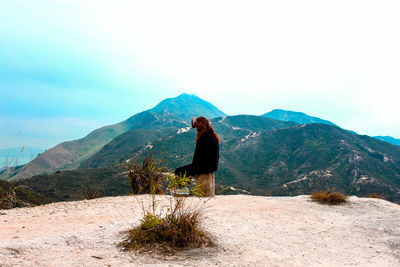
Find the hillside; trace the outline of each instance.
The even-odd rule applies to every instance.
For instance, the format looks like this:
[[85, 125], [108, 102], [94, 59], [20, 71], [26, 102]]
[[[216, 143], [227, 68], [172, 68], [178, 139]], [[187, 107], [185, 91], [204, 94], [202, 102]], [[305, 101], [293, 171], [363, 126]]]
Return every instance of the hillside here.
[[[275, 195], [289, 195], [308, 194], [313, 191], [329, 188], [351, 194], [362, 196], [372, 193], [376, 193], [392, 201], [400, 203], [400, 147], [389, 144], [367, 136], [355, 135], [338, 127], [322, 124], [313, 124], [296, 126], [267, 130], [261, 130], [256, 127], [248, 129], [237, 126], [228, 127], [216, 118], [213, 123], [222, 140], [220, 146], [221, 154], [219, 168], [216, 174], [217, 183], [227, 186], [232, 186], [246, 190], [253, 194], [260, 195], [270, 194]], [[172, 169], [191, 161], [194, 149], [194, 130], [168, 137], [154, 143], [148, 151], [165, 159], [168, 167]], [[140, 153], [132, 154], [133, 158], [139, 157]]]
[[177, 128], [187, 126], [190, 122], [187, 117], [202, 115], [211, 118], [215, 116], [221, 116], [226, 115], [210, 104], [210, 103], [192, 95], [183, 94], [177, 97], [165, 100], [152, 109], [139, 113], [119, 123], [103, 127], [95, 130], [83, 138], [76, 140], [64, 142], [48, 150], [40, 155], [32, 161], [22, 167], [12, 168], [5, 172], [0, 173], [0, 178], [7, 179], [11, 178], [16, 179], [21, 179], [30, 177], [34, 175], [53, 172], [59, 170], [79, 168], [80, 164], [96, 153], [106, 144], [121, 134], [130, 130], [139, 129], [159, 129], [171, 127]]
[[[299, 125], [292, 121], [283, 121], [260, 116], [243, 115], [212, 118], [212, 124], [221, 138], [221, 151], [220, 166], [217, 174], [217, 184], [219, 189], [233, 186], [243, 191], [229, 191], [230, 193], [247, 192], [258, 195], [289, 195], [308, 194], [313, 191], [328, 188], [346, 193], [360, 196], [375, 193], [391, 201], [400, 203], [400, 147], [370, 137], [357, 135], [328, 123], [320, 124], [310, 123], [318, 119], [305, 114], [274, 110], [287, 115], [284, 120], [290, 115], [298, 121], [308, 123]], [[128, 190], [123, 177], [116, 174], [123, 172], [122, 162], [133, 159], [139, 160], [149, 153], [162, 160], [171, 169], [191, 162], [195, 145], [195, 130], [190, 128], [187, 116], [203, 110], [203, 115], [224, 114], [215, 108], [211, 108], [209, 103], [194, 96], [184, 94], [176, 98], [166, 99], [154, 108], [137, 114], [123, 122], [96, 130], [83, 139], [63, 143], [47, 151], [28, 164], [10, 169], [11, 173], [3, 173], [2, 177], [11, 175], [15, 181], [36, 173], [33, 178], [19, 183], [31, 187], [48, 197], [59, 200], [74, 200], [83, 198], [82, 192], [88, 187], [92, 187], [109, 195], [127, 194]], [[62, 171], [66, 169], [75, 169], [79, 166], [80, 170]], [[194, 110], [188, 113], [188, 105]]]
[[[125, 237], [120, 233], [138, 222], [142, 215], [142, 209], [140, 203], [146, 196], [134, 197], [114, 197], [75, 202], [63, 202], [37, 207], [1, 211], [0, 230], [0, 263], [6, 266], [93, 266], [142, 266], [146, 265], [171, 266], [366, 266], [397, 266], [400, 258], [400, 230], [397, 225], [400, 214], [400, 206], [383, 200], [351, 197], [349, 202], [340, 206], [325, 206], [310, 201], [308, 196], [286, 197], [238, 196], [217, 196], [206, 203], [204, 227], [214, 237], [218, 247], [214, 249], [196, 249], [163, 256], [123, 252], [115, 245]], [[167, 204], [165, 198], [160, 204]]]
[[151, 143], [164, 137], [169, 136], [176, 132], [176, 128], [166, 128], [161, 130], [149, 130], [147, 129], [131, 130], [118, 136], [108, 143], [99, 151], [80, 164], [79, 168], [93, 168], [111, 166], [117, 163], [119, 163], [126, 159], [126, 154], [134, 152], [145, 149], [151, 146]]
[[18, 181], [22, 185], [26, 186], [47, 197], [53, 199], [53, 201], [62, 201], [81, 200], [86, 198], [86, 194], [88, 187], [107, 196], [128, 195], [131, 191], [131, 190], [126, 177], [123, 172], [126, 171], [120, 166], [114, 166], [112, 167], [90, 169], [82, 169], [58, 171], [51, 174], [47, 174], [37, 175], [30, 178]]

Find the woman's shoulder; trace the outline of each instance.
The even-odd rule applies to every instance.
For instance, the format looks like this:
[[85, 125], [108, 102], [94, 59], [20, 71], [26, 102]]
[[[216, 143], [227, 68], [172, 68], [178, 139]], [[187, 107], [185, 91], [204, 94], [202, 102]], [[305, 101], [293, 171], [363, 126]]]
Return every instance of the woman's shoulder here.
[[211, 132], [207, 132], [209, 131], [205, 132], [200, 136], [199, 141], [201, 140], [208, 141], [214, 141], [212, 142], [216, 141], [216, 139], [213, 133]]

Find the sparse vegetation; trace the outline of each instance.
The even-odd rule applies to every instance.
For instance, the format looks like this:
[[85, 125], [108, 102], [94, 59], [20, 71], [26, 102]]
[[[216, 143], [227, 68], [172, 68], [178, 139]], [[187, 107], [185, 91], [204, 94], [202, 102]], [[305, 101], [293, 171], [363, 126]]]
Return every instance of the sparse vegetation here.
[[97, 191], [97, 190], [90, 187], [88, 187], [85, 192], [85, 199], [89, 200], [97, 198], [104, 197], [104, 193], [102, 192]]
[[[127, 238], [119, 245], [125, 250], [167, 252], [171, 252], [182, 249], [201, 247], [214, 246], [211, 236], [206, 231], [201, 228], [201, 224], [203, 217], [203, 208], [208, 199], [201, 202], [201, 204], [196, 206], [190, 203], [191, 197], [186, 197], [177, 193], [179, 189], [186, 188], [196, 197], [200, 197], [204, 195], [199, 188], [190, 183], [190, 177], [171, 175], [167, 176], [168, 191], [172, 194], [166, 197], [170, 199], [168, 207], [159, 207], [159, 202], [156, 198], [159, 191], [160, 190], [156, 188], [160, 185], [154, 181], [155, 178], [148, 177], [144, 178], [151, 183], [150, 191], [151, 193], [148, 209], [144, 208], [144, 204], [142, 202], [143, 213], [143, 217], [138, 225], [127, 231]], [[163, 169], [157, 163], [151, 169]], [[145, 160], [149, 162], [153, 162], [150, 154]], [[141, 166], [134, 166], [134, 169], [140, 169]], [[147, 173], [153, 174], [151, 171]]]
[[311, 199], [316, 202], [323, 204], [335, 205], [346, 202], [347, 200], [346, 194], [345, 196], [344, 194], [337, 192], [331, 192], [328, 190], [324, 191], [319, 191], [311, 194]]
[[7, 183], [5, 181], [1, 183], [0, 188], [0, 209], [11, 209], [17, 206], [17, 199], [15, 191], [16, 187], [12, 186], [11, 184]]
[[21, 185], [17, 185], [4, 180], [0, 180], [0, 209], [9, 209], [17, 207], [35, 206], [52, 202], [52, 200], [42, 195], [35, 192], [28, 187]]
[[162, 186], [162, 180], [165, 180], [165, 174], [162, 173], [167, 171], [167, 168], [161, 166], [161, 163], [156, 161], [152, 158], [151, 152], [148, 156], [146, 156], [141, 164], [138, 162], [134, 163], [126, 162], [128, 181], [131, 186], [133, 194], [159, 194], [164, 193], [165, 189]]
[[99, 190], [108, 196], [127, 195], [131, 192], [129, 184], [125, 173], [126, 169], [119, 165], [115, 165], [115, 166], [103, 168], [67, 170], [61, 171], [59, 173], [45, 174], [34, 176], [28, 179], [25, 179], [18, 182], [35, 190], [41, 194], [56, 201], [69, 201], [82, 200], [86, 198], [86, 191], [88, 187]]

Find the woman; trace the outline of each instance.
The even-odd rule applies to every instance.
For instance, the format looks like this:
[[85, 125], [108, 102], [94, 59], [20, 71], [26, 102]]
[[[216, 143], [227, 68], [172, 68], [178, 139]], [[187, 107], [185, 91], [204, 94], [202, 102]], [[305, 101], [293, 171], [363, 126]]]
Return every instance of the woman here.
[[202, 190], [205, 196], [215, 196], [215, 179], [214, 172], [218, 169], [219, 151], [219, 138], [208, 120], [204, 117], [199, 117], [195, 121], [191, 120], [192, 127], [197, 129], [195, 153], [191, 164], [180, 167], [175, 170], [175, 174], [178, 175], [197, 176], [197, 184]]

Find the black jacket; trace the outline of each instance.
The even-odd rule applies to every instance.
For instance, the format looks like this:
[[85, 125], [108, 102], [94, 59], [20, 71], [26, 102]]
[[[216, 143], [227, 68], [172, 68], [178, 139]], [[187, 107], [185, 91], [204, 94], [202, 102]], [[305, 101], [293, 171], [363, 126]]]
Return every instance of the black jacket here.
[[219, 144], [217, 140], [214, 135], [210, 132], [204, 132], [199, 138], [197, 142], [192, 163], [188, 165], [180, 167], [175, 170], [175, 174], [177, 175], [186, 173], [189, 176], [208, 173], [214, 172], [218, 169], [219, 153]]
[[213, 134], [209, 132], [204, 132], [200, 137], [196, 143], [195, 151], [192, 163], [194, 174], [201, 174], [214, 172], [218, 169], [219, 151], [219, 145], [217, 140]]

